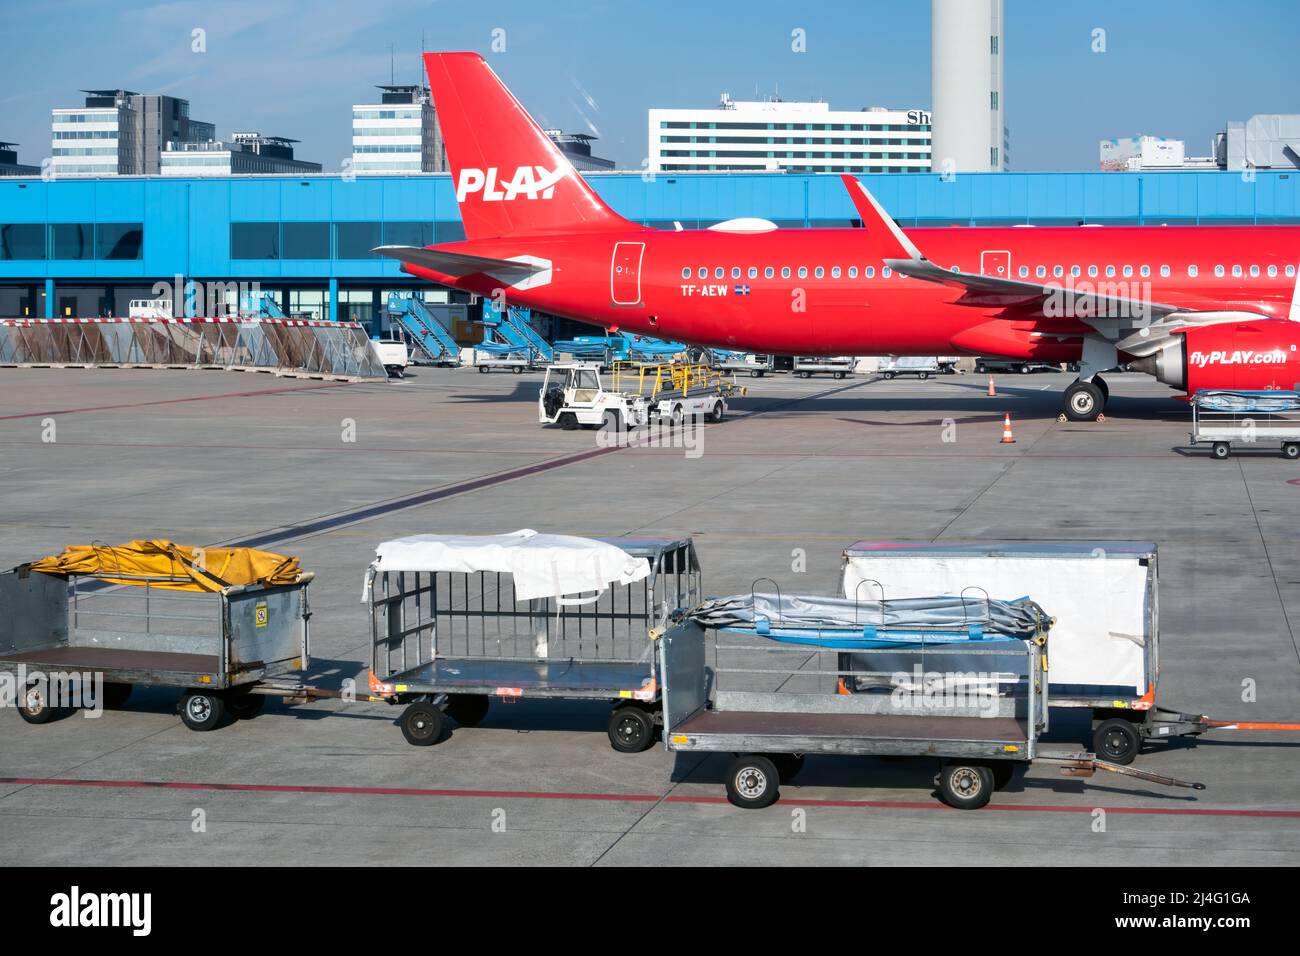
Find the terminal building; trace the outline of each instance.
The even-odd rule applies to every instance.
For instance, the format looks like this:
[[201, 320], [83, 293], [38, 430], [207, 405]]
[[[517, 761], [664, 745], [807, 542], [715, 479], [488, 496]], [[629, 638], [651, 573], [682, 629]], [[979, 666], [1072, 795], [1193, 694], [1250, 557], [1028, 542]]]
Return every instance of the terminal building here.
[[[370, 254], [380, 244], [428, 245], [464, 238], [450, 176], [117, 177], [66, 179], [0, 178], [0, 317], [67, 317], [124, 316], [130, 299], [153, 298], [156, 282], [251, 283], [273, 296], [286, 312], [365, 322], [376, 332], [382, 324], [381, 308], [388, 291], [422, 289], [430, 301], [469, 301], [460, 293], [431, 289], [399, 271], [397, 262]], [[950, 178], [930, 173], [881, 174], [862, 177], [882, 205], [903, 226], [1076, 225], [1300, 224], [1300, 175], [1263, 170], [1249, 178], [1232, 171], [977, 173]], [[767, 217], [783, 229], [858, 225], [849, 197], [838, 175], [747, 173], [668, 173], [650, 178], [631, 172], [589, 175], [594, 187], [619, 214], [657, 229], [699, 228], [741, 216]], [[551, 330], [559, 338], [571, 327], [557, 322]], [[463, 341], [471, 341], [475, 330], [457, 329]]]
[[294, 158], [295, 140], [276, 136], [265, 136], [256, 132], [235, 132], [228, 142], [218, 141], [169, 143], [161, 155], [161, 172], [163, 176], [212, 176], [288, 174], [295, 175], [317, 174], [323, 170], [321, 164]]
[[825, 102], [737, 101], [724, 92], [716, 109], [649, 109], [649, 170], [654, 172], [759, 171], [882, 173], [925, 172], [931, 168], [931, 115], [925, 110], [891, 110], [876, 106], [858, 110], [833, 110]]
[[16, 148], [20, 144], [0, 141], [0, 176], [26, 176], [39, 175], [40, 171], [39, 167], [19, 163]]
[[161, 171], [162, 153], [169, 143], [202, 143], [216, 138], [213, 124], [189, 118], [188, 100], [164, 95], [139, 94], [123, 89], [112, 90], [87, 90], [83, 107], [52, 109], [52, 154], [51, 172], [55, 177], [72, 176], [100, 177], [109, 176], [158, 175]]

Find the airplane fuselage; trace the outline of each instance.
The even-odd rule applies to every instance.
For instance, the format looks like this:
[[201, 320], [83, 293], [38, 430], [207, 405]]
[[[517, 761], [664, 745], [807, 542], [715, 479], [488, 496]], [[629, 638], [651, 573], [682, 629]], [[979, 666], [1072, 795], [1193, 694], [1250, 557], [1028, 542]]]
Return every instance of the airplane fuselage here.
[[[778, 354], [977, 354], [1060, 362], [1079, 358], [1081, 338], [1091, 327], [1063, 303], [1057, 316], [1036, 310], [1018, 320], [1013, 306], [956, 304], [963, 290], [902, 276], [872, 256], [863, 229], [778, 230], [756, 233], [648, 230], [488, 239], [436, 247], [500, 259], [528, 256], [550, 265], [536, 283], [514, 288], [483, 274], [459, 279], [408, 266], [410, 272], [487, 296], [503, 287], [508, 301], [577, 320], [691, 343]], [[1091, 287], [1118, 298], [1162, 302], [1192, 311], [1239, 311], [1285, 319], [1295, 302], [1300, 245], [1300, 227], [1104, 227], [918, 228], [907, 233], [935, 264], [964, 271], [1072, 288]]]

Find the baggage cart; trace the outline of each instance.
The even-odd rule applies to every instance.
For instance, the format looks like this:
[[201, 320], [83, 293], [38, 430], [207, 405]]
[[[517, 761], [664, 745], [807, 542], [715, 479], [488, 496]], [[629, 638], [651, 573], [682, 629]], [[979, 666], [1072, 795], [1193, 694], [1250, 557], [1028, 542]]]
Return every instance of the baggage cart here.
[[433, 745], [443, 736], [446, 716], [463, 726], [474, 726], [486, 716], [493, 696], [507, 703], [523, 698], [604, 700], [615, 704], [606, 727], [612, 747], [621, 752], [638, 752], [652, 747], [661, 715], [657, 664], [651, 640], [676, 609], [700, 600], [701, 573], [691, 538], [624, 538], [593, 540], [520, 532], [536, 545], [542, 538], [585, 543], [594, 555], [614, 547], [645, 570], [628, 584], [611, 580], [580, 594], [558, 585], [542, 596], [522, 597], [517, 574], [499, 569], [510, 563], [496, 559], [521, 543], [503, 539], [500, 553], [487, 552], [485, 543], [514, 536], [458, 537], [427, 558], [414, 547], [415, 560], [387, 561], [388, 542], [365, 578], [372, 637], [371, 692], [405, 708], [399, 725], [412, 745]]
[[1231, 455], [1233, 446], [1277, 443], [1284, 458], [1294, 460], [1300, 458], [1300, 391], [1201, 390], [1191, 400], [1193, 418], [1190, 439], [1192, 446], [1210, 444], [1212, 458], [1223, 460]]

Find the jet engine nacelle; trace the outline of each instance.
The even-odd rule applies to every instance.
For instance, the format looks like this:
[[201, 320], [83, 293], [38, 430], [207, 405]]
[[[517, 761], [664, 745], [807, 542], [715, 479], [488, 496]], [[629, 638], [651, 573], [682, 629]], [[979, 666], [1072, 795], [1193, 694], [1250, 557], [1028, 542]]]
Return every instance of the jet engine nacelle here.
[[1300, 388], [1300, 323], [1284, 320], [1262, 320], [1189, 327], [1176, 333], [1171, 342], [1155, 353], [1132, 362], [1129, 367], [1152, 375], [1161, 382], [1191, 394], [1203, 389], [1292, 390]]

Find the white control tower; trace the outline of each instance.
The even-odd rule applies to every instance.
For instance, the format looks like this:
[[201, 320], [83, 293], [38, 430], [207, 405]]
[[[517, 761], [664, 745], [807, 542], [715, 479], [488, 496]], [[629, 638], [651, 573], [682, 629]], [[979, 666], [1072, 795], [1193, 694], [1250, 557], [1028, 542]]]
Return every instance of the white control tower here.
[[1005, 51], [1003, 28], [1003, 0], [932, 0], [932, 170], [938, 172], [1000, 171], [1007, 168], [1003, 92], [1003, 62]]

